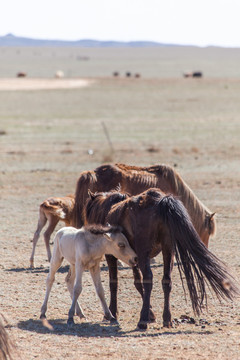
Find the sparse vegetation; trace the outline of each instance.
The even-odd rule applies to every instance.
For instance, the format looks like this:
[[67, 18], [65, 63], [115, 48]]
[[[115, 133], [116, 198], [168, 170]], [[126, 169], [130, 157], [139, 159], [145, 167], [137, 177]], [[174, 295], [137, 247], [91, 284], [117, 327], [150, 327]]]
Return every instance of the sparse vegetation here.
[[[36, 263], [40, 266], [31, 271], [28, 267], [32, 244], [30, 242], [37, 222], [39, 202], [50, 196], [62, 196], [75, 192], [75, 185], [81, 171], [94, 168], [104, 162], [122, 162], [139, 165], [166, 163], [176, 167], [184, 179], [203, 202], [217, 214], [218, 230], [216, 238], [210, 241], [210, 250], [228, 264], [236, 277], [240, 276], [239, 257], [240, 171], [239, 167], [240, 139], [239, 105], [240, 95], [239, 66], [224, 68], [228, 58], [237, 62], [233, 48], [223, 60], [219, 49], [187, 49], [134, 50], [134, 60], [125, 49], [118, 50], [76, 49], [28, 49], [15, 57], [15, 49], [5, 48], [1, 58], [0, 76], [14, 76], [24, 63], [28, 76], [51, 77], [59, 67], [63, 70], [66, 76], [97, 76], [96, 82], [86, 88], [42, 91], [0, 91], [0, 128], [6, 133], [0, 136], [1, 162], [0, 176], [1, 246], [3, 252], [0, 269], [1, 285], [1, 310], [11, 321], [11, 333], [14, 337], [23, 359], [67, 359], [78, 358], [82, 360], [98, 358], [135, 359], [145, 358], [158, 359], [212, 359], [219, 358], [236, 360], [239, 356], [239, 313], [240, 299], [229, 305], [209, 302], [209, 308], [199, 319], [193, 316], [189, 303], [185, 303], [178, 271], [173, 272], [173, 287], [171, 301], [175, 327], [167, 330], [162, 328], [162, 298], [161, 279], [163, 270], [161, 255], [152, 266], [155, 278], [152, 296], [152, 306], [157, 315], [157, 322], [150, 325], [147, 333], [135, 331], [141, 304], [141, 300], [134, 287], [131, 273], [127, 267], [119, 269], [119, 327], [102, 323], [102, 316], [88, 272], [84, 278], [84, 294], [80, 302], [89, 320], [78, 324], [72, 329], [67, 329], [65, 319], [71, 300], [64, 284], [67, 269], [63, 267], [56, 275], [56, 282], [51, 295], [51, 303], [56, 304], [49, 313], [49, 320], [54, 326], [54, 333], [43, 328], [39, 318], [48, 267], [44, 242], [39, 240]], [[196, 66], [204, 72], [204, 79], [182, 79], [182, 70], [194, 67], [186, 64], [199, 60]], [[112, 72], [116, 69], [123, 75], [127, 69], [141, 73], [141, 78], [112, 77]], [[110, 148], [102, 127], [102, 121], [106, 124], [114, 149], [114, 155]], [[103, 265], [102, 278], [105, 291], [109, 297], [107, 270]], [[89, 56], [89, 61], [77, 61], [76, 56]], [[69, 57], [69, 50], [73, 51], [73, 57]], [[59, 62], [56, 68], [56, 58]]]

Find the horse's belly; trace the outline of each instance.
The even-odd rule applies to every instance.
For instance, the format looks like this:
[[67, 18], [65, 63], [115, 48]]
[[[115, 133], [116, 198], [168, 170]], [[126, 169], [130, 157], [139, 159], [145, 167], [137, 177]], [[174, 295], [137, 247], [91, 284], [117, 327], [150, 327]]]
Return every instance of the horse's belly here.
[[150, 258], [152, 258], [158, 255], [162, 250], [162, 248], [161, 243], [155, 243], [153, 247], [150, 254]]

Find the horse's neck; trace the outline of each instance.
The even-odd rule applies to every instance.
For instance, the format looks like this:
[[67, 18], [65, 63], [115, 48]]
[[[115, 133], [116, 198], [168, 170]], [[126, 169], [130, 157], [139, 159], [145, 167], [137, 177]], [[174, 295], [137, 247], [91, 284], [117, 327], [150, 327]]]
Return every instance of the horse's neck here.
[[211, 212], [207, 209], [207, 208], [198, 198], [193, 192], [190, 188], [180, 177], [181, 176], [177, 176], [175, 182], [174, 187], [175, 187], [174, 191], [176, 196], [178, 196], [180, 200], [181, 200], [188, 211], [195, 228], [199, 234], [205, 226], [205, 222], [206, 214]]

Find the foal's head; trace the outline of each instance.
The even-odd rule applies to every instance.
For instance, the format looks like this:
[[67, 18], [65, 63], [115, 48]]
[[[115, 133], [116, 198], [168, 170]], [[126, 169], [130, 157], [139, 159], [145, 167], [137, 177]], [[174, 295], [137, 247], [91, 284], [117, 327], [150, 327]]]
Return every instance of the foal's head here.
[[[123, 262], [132, 267], [136, 266], [137, 262], [137, 256], [133, 249], [131, 248], [127, 239], [123, 233], [118, 230], [116, 231], [114, 230], [106, 233], [105, 236], [108, 240], [107, 247], [108, 253], [123, 261]], [[112, 228], [111, 226], [110, 229]]]

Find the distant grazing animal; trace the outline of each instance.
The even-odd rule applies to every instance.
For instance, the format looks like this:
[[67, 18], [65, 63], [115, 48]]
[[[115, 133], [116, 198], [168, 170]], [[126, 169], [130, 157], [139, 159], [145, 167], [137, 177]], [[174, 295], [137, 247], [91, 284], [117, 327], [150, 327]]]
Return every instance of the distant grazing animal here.
[[72, 216], [75, 200], [73, 195], [69, 195], [64, 197], [51, 197], [42, 202], [39, 208], [39, 216], [37, 228], [34, 234], [32, 251], [30, 259], [30, 267], [34, 269], [34, 258], [35, 250], [41, 231], [45, 225], [48, 220], [48, 225], [47, 229], [44, 233], [44, 239], [47, 251], [48, 258], [49, 262], [51, 258], [50, 241], [50, 237], [59, 221], [64, 221], [66, 227], [71, 224]]
[[113, 76], [116, 77], [120, 76], [119, 75], [119, 72], [115, 71], [114, 73], [113, 71]]
[[136, 73], [135, 76], [135, 78], [140, 78], [141, 77], [140, 73]]
[[[135, 250], [138, 258], [138, 264], [143, 277], [143, 288], [140, 280], [135, 277], [135, 286], [142, 296], [143, 304], [138, 325], [139, 329], [146, 329], [148, 322], [156, 320], [151, 309], [150, 302], [153, 276], [150, 264], [150, 260], [162, 251], [164, 266], [162, 284], [164, 295], [163, 326], [168, 327], [172, 326], [170, 306], [170, 294], [172, 286], [171, 274], [175, 256], [183, 286], [183, 281], [185, 277], [194, 312], [199, 315], [205, 302], [207, 302], [206, 285], [210, 286], [216, 294], [218, 298], [231, 299], [239, 293], [235, 281], [228, 272], [225, 266], [216, 256], [212, 254], [202, 242], [193, 225], [186, 209], [180, 200], [171, 195], [166, 195], [158, 189], [150, 189], [138, 195], [129, 197], [122, 201], [114, 203], [118, 194], [113, 192], [92, 194], [87, 203], [85, 211], [86, 221], [93, 221], [96, 215], [96, 222], [103, 220], [112, 225], [121, 226], [124, 234], [127, 238], [131, 247]], [[116, 303], [112, 300], [110, 308], [114, 317], [117, 312]], [[113, 204], [108, 212], [103, 204], [108, 201]], [[116, 274], [110, 274], [110, 280]], [[124, 195], [119, 194], [119, 199]], [[101, 214], [99, 219], [99, 209]], [[110, 273], [113, 268], [109, 268]], [[117, 281], [115, 287], [117, 288]]]
[[17, 73], [17, 75], [18, 78], [26, 77], [27, 75], [28, 74], [24, 72], [21, 72]]
[[203, 77], [203, 73], [200, 71], [194, 71], [192, 72], [184, 72], [183, 76], [186, 78], [193, 77], [191, 78], [195, 77], [199, 78]]
[[61, 265], [64, 258], [70, 263], [70, 271], [66, 279], [68, 289], [72, 298], [72, 304], [69, 311], [68, 318], [68, 324], [70, 325], [74, 323], [73, 317], [76, 309], [76, 313], [82, 318], [84, 317], [83, 311], [77, 301], [82, 289], [82, 278], [84, 270], [87, 269], [90, 271], [96, 290], [101, 302], [104, 313], [104, 317], [108, 320], [112, 321], [116, 321], [109, 309], [106, 302], [100, 276], [100, 262], [104, 254], [111, 254], [120, 259], [131, 267], [136, 266], [137, 261], [136, 254], [131, 248], [126, 238], [121, 232], [119, 227], [96, 227], [84, 227], [78, 230], [72, 227], [65, 227], [59, 230], [56, 235], [54, 241], [53, 255], [51, 259], [49, 273], [46, 282], [47, 287], [44, 301], [41, 310], [40, 318], [44, 320], [46, 316], [48, 298], [53, 284], [56, 272]]
[[131, 77], [132, 76], [131, 72], [126, 72], [126, 77]]
[[58, 70], [57, 72], [56, 70], [55, 77], [56, 78], [61, 79], [59, 78], [64, 78], [64, 72], [60, 70]]

